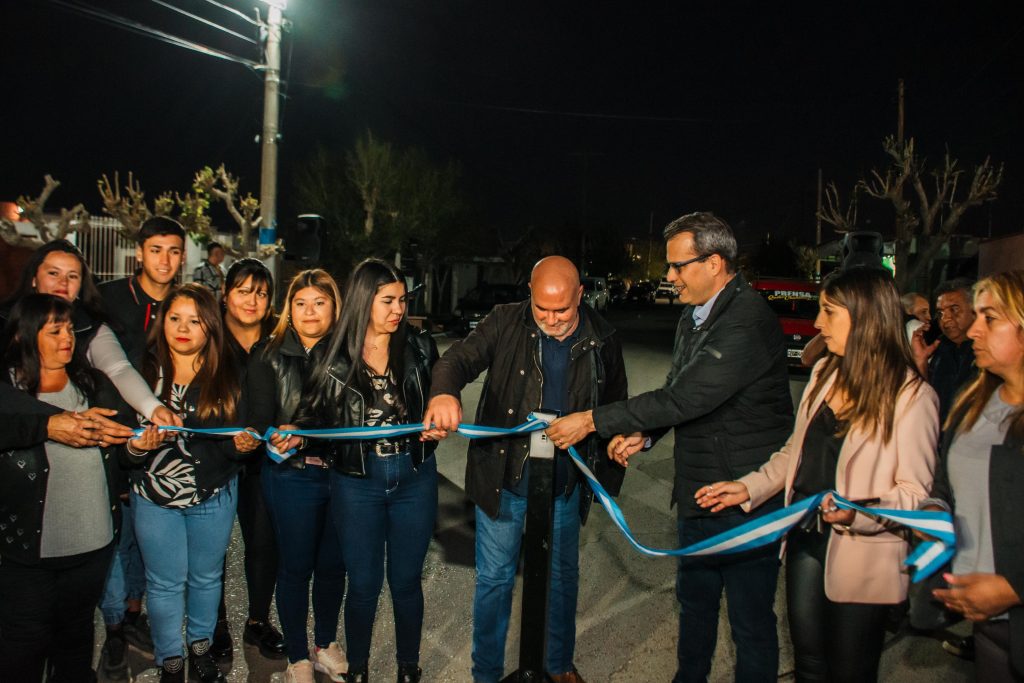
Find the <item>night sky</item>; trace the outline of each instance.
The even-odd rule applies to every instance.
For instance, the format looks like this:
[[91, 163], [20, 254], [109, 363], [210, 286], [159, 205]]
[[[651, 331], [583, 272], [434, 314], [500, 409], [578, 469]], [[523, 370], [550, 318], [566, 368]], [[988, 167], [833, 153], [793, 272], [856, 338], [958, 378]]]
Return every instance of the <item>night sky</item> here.
[[[969, 215], [964, 227], [979, 234], [1019, 232], [1024, 226], [1024, 77], [1024, 22], [983, 6], [926, 3], [645, 3], [335, 0], [291, 0], [286, 15], [294, 24], [283, 45], [289, 98], [283, 103], [279, 221], [304, 209], [291, 201], [292, 173], [319, 146], [345, 150], [366, 127], [395, 144], [423, 146], [436, 160], [456, 159], [463, 164], [482, 228], [506, 231], [582, 220], [620, 227], [624, 234], [646, 234], [652, 211], [655, 230], [684, 212], [711, 209], [733, 223], [745, 243], [770, 233], [813, 240], [817, 168], [845, 189], [873, 165], [884, 163], [881, 140], [896, 129], [897, 78], [906, 80], [906, 128], [926, 154], [939, 159], [946, 145], [969, 167], [989, 154], [1007, 166], [999, 201]], [[186, 190], [193, 170], [224, 161], [258, 195], [262, 77], [242, 66], [190, 52], [87, 19], [44, 0], [3, 3], [4, 148], [0, 199], [38, 193], [45, 172], [64, 182], [51, 207], [83, 202], [98, 214], [95, 180], [104, 172], [135, 170], [151, 194], [161, 189]], [[146, 0], [90, 0], [94, 6], [255, 60], [255, 46], [212, 30]], [[253, 27], [203, 0], [166, 0], [248, 35]], [[254, 0], [220, 0], [251, 15]], [[879, 211], [873, 226], [885, 230], [886, 214]]]

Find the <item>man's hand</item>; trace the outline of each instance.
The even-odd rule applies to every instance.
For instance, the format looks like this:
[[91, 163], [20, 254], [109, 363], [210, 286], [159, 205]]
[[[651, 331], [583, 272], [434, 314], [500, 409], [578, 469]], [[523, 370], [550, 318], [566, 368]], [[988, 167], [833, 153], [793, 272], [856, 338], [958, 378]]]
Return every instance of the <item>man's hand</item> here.
[[962, 575], [944, 574], [943, 577], [951, 587], [947, 589], [935, 589], [932, 594], [944, 603], [947, 608], [962, 614], [970, 621], [983, 621], [1006, 611], [1011, 607], [1021, 604], [1020, 599], [1007, 580], [1002, 575], [992, 574], [973, 573]]
[[560, 418], [556, 418], [545, 431], [549, 439], [560, 449], [565, 449], [581, 441], [595, 430], [591, 411], [586, 411], [571, 414]]
[[704, 486], [697, 490], [694, 497], [699, 506], [706, 509], [710, 508], [710, 512], [718, 512], [725, 508], [741, 504], [749, 500], [750, 495], [746, 485], [737, 481], [724, 481]]
[[49, 439], [77, 448], [89, 446], [105, 446], [125, 443], [134, 433], [131, 429], [112, 420], [107, 416], [117, 415], [117, 410], [94, 407], [82, 412], [66, 412], [53, 415], [48, 419], [47, 434]]
[[634, 454], [642, 450], [646, 441], [646, 437], [640, 432], [627, 435], [621, 434], [617, 435], [609, 442], [607, 450], [609, 458], [624, 467], [628, 467], [628, 458]]
[[460, 401], [457, 397], [447, 394], [440, 394], [430, 400], [425, 411], [423, 420], [425, 432], [435, 429], [447, 432], [456, 430], [462, 419], [462, 410]]
[[924, 334], [930, 327], [930, 323], [925, 323], [914, 332], [911, 338], [911, 349], [915, 364], [920, 373], [927, 378], [928, 361], [940, 344], [941, 338], [929, 345], [925, 343]]
[[150, 421], [157, 426], [170, 426], [183, 427], [183, 422], [181, 417], [165, 406], [162, 405], [155, 409], [150, 417]]
[[234, 446], [239, 453], [249, 453], [255, 450], [261, 444], [261, 440], [254, 436], [255, 429], [250, 427], [245, 431], [238, 434], [233, 437]]

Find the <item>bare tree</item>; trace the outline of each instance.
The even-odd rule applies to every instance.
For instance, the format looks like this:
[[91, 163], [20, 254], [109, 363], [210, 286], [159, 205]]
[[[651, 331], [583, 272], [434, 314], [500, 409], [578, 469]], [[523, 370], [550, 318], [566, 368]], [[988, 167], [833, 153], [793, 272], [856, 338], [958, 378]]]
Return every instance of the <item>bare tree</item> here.
[[[889, 135], [884, 141], [883, 148], [891, 163], [883, 170], [872, 170], [869, 177], [861, 180], [855, 185], [850, 205], [843, 211], [835, 185], [831, 182], [826, 193], [826, 204], [819, 216], [842, 232], [856, 229], [856, 194], [861, 192], [890, 204], [894, 210], [895, 256], [897, 284], [904, 291], [932, 261], [953, 235], [967, 211], [997, 198], [997, 190], [1003, 179], [1004, 168], [1002, 164], [995, 166], [988, 157], [973, 169], [970, 183], [965, 185], [963, 176], [966, 172], [947, 150], [941, 166], [930, 168], [926, 159], [916, 154], [914, 138], [901, 142]], [[910, 246], [915, 239], [918, 247], [916, 260], [910, 260]]]
[[396, 166], [391, 144], [376, 140], [371, 131], [367, 130], [365, 135], [357, 140], [354, 150], [347, 155], [347, 176], [357, 189], [362, 202], [365, 215], [364, 224], [364, 237], [370, 237], [374, 231], [376, 218], [383, 208], [384, 202], [396, 180]]
[[0, 235], [10, 246], [36, 248], [54, 239], [62, 239], [72, 232], [87, 232], [90, 226], [89, 221], [90, 215], [80, 203], [69, 209], [61, 208], [56, 221], [56, 230], [53, 231], [44, 214], [45, 205], [54, 191], [60, 186], [60, 182], [48, 174], [44, 178], [44, 187], [38, 196], [33, 200], [20, 195], [16, 202], [23, 216], [35, 226], [39, 236], [21, 235], [13, 222], [5, 218], [0, 218]]
[[105, 173], [96, 184], [102, 200], [104, 213], [118, 220], [120, 224], [119, 233], [128, 240], [133, 241], [142, 223], [152, 216], [169, 215], [176, 204], [169, 193], [163, 193], [154, 200], [152, 210], [147, 202], [145, 193], [141, 188], [141, 182], [129, 171], [127, 183], [122, 189], [119, 173], [115, 171], [113, 183]]

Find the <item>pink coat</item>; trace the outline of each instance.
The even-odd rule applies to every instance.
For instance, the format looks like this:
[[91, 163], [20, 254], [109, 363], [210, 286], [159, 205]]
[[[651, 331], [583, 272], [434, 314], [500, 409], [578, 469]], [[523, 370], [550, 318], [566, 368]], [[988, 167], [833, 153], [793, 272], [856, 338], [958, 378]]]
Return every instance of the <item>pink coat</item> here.
[[[849, 500], [880, 498], [877, 507], [914, 510], [928, 494], [933, 480], [938, 432], [938, 397], [927, 383], [913, 384], [914, 375], [908, 371], [907, 381], [898, 397], [892, 439], [883, 445], [880, 431], [870, 438], [863, 430], [850, 429], [840, 449], [836, 475], [836, 490]], [[882, 604], [895, 604], [906, 598], [910, 578], [903, 565], [909, 546], [899, 528], [858, 512], [848, 531], [835, 526], [828, 545], [825, 568], [825, 593], [831, 601]], [[823, 402], [835, 380], [835, 376], [829, 377], [807, 411], [807, 398], [824, 362], [819, 362], [815, 367], [798, 409], [794, 431], [783, 448], [758, 470], [740, 478], [750, 492], [750, 500], [741, 507], [747, 511], [761, 504], [784, 488], [787, 505], [791, 502], [793, 484], [800, 460], [802, 445], [809, 422]]]

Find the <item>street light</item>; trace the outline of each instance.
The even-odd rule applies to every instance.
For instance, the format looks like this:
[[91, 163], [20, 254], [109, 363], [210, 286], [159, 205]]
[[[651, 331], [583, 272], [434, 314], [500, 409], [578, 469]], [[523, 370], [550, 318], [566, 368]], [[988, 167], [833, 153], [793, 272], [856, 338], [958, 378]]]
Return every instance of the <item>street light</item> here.
[[[269, 6], [268, 17], [265, 25], [267, 33], [264, 68], [264, 111], [261, 141], [261, 160], [260, 205], [262, 221], [259, 231], [259, 245], [273, 245], [277, 241], [276, 200], [278, 146], [279, 100], [281, 53], [280, 49], [283, 19], [283, 12], [287, 4], [287, 0], [261, 0]], [[273, 275], [277, 275], [277, 257], [271, 257], [268, 267]]]

